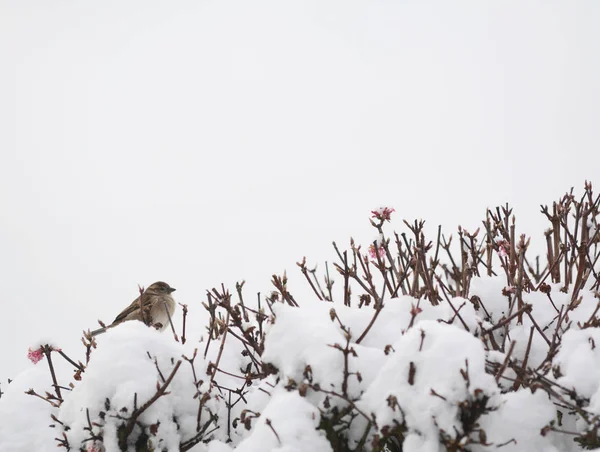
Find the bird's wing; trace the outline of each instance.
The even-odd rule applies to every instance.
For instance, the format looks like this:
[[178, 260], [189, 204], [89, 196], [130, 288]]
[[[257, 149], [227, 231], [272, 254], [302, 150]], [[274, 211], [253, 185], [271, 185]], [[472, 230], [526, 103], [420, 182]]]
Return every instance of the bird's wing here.
[[139, 302], [137, 299], [133, 302], [125, 309], [114, 319], [113, 324], [115, 324], [125, 320], [128, 316], [137, 310], [139, 310]]
[[[117, 316], [113, 322], [113, 325], [129, 319], [128, 318], [131, 314], [135, 314], [140, 315], [140, 302], [138, 297], [125, 309]], [[152, 297], [145, 293], [140, 296], [142, 296], [142, 303], [146, 309]]]

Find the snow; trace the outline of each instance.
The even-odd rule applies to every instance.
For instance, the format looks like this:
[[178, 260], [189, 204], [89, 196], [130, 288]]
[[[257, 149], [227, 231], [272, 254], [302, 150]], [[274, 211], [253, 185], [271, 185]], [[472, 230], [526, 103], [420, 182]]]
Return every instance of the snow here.
[[[458, 405], [461, 401], [471, 398], [480, 398], [485, 395], [494, 399], [498, 391], [492, 376], [485, 373], [485, 351], [481, 342], [471, 335], [452, 326], [429, 320], [420, 322], [392, 345], [396, 353], [391, 354], [373, 382], [363, 396], [359, 406], [365, 411], [375, 414], [379, 428], [392, 427], [405, 423], [410, 434], [417, 434], [421, 437], [418, 446], [405, 445], [404, 449], [408, 451], [420, 450], [428, 444], [437, 444], [441, 429], [447, 432], [453, 432], [455, 428], [462, 429], [457, 422]], [[389, 399], [392, 395], [398, 402], [398, 406], [391, 406]], [[465, 377], [461, 370], [468, 374], [468, 381]], [[434, 397], [433, 391], [440, 395]]]
[[[558, 448], [552, 444], [552, 440], [558, 440], [549, 435], [545, 437], [539, 434], [542, 428], [550, 422], [555, 416], [555, 408], [544, 391], [538, 391], [533, 394], [529, 391], [525, 390], [512, 393], [503, 394], [497, 410], [482, 418], [482, 427], [487, 433], [487, 441], [497, 445], [507, 443], [500, 450], [512, 452], [524, 451], [526, 447], [533, 451], [556, 452], [563, 449]], [[473, 450], [486, 450], [478, 447]]]
[[[501, 450], [519, 452], [534, 450], [547, 452], [583, 450], [571, 437], [546, 429], [557, 420], [558, 397], [569, 399], [569, 391], [574, 390], [590, 414], [600, 414], [600, 328], [583, 328], [598, 303], [592, 291], [581, 290], [581, 303], [569, 311], [569, 321], [562, 325], [562, 340], [547, 378], [557, 384], [553, 397], [542, 389], [512, 388], [516, 373], [508, 368], [498, 382], [488, 370], [490, 365], [501, 365], [508, 358], [504, 352], [486, 349], [482, 336], [492, 333], [499, 343], [503, 341], [504, 327], [489, 333], [482, 332], [508, 315], [509, 300], [504, 277], [473, 278], [470, 295], [481, 299], [479, 308], [467, 298], [454, 298], [436, 305], [408, 296], [387, 299], [368, 335], [356, 343], [374, 317], [374, 307], [363, 308], [308, 299], [299, 300], [300, 308], [274, 303], [271, 316], [262, 324], [266, 331], [262, 363], [270, 365], [271, 373], [246, 384], [237, 375], [252, 362], [239, 341], [229, 335], [220, 353], [222, 336], [214, 339], [205, 359], [206, 333], [182, 346], [169, 333], [161, 333], [138, 322], [127, 322], [101, 336], [80, 381], [73, 379], [73, 369], [54, 351], [52, 357], [60, 384], [74, 389], [62, 391], [64, 400], [59, 409], [24, 392], [33, 387], [38, 394], [54, 393], [45, 359], [2, 387], [5, 393], [0, 400], [0, 451], [56, 450], [56, 438], [65, 433], [72, 448], [97, 446], [97, 450], [119, 450], [118, 433], [134, 410], [150, 400], [181, 361], [164, 394], [139, 415], [129, 443], [130, 451], [144, 429], [152, 445], [162, 450], [175, 451], [197, 433], [200, 399], [207, 396], [201, 408], [202, 424], [209, 421], [206, 435], [189, 450], [200, 452], [252, 452], [333, 451], [322, 422], [353, 405], [355, 416], [346, 416], [345, 437], [351, 449], [363, 445], [368, 449], [392, 430], [403, 432], [403, 451], [445, 451], [442, 439], [458, 442], [473, 451], [483, 451], [503, 445]], [[572, 294], [561, 292], [559, 284], [549, 284], [549, 294], [539, 292], [523, 293], [523, 301], [532, 305], [532, 315], [551, 339], [558, 313], [568, 308]], [[533, 321], [525, 315], [520, 325], [516, 318], [506, 324], [509, 341], [516, 342], [510, 358], [520, 363], [525, 356]], [[532, 369], [540, 367], [550, 348], [538, 331], [533, 334], [527, 364]], [[589, 427], [578, 415], [562, 410], [562, 429], [583, 432]], [[478, 404], [484, 407], [473, 427], [465, 425], [460, 410]], [[240, 395], [232, 391], [234, 406], [228, 409], [229, 389], [241, 388]], [[255, 325], [252, 317], [240, 325], [245, 330]], [[209, 364], [218, 362], [219, 371], [212, 376]], [[102, 435], [104, 449], [90, 438]], [[52, 413], [60, 422], [49, 419]]]
[[559, 368], [562, 376], [556, 381], [567, 388], [577, 388], [578, 394], [587, 398], [595, 397], [600, 387], [600, 348], [595, 346], [596, 343], [600, 345], [600, 330], [596, 329], [586, 329], [584, 330], [571, 330], [566, 332], [562, 339], [562, 346], [556, 358], [555, 363]]
[[[262, 450], [267, 450], [275, 452], [288, 452], [317, 451], [328, 452], [332, 450], [322, 431], [315, 430], [319, 423], [319, 413], [316, 407], [294, 392], [289, 392], [282, 388], [278, 388], [273, 393], [272, 399], [265, 409], [249, 437], [242, 441], [236, 449], [241, 452], [252, 452]], [[272, 430], [266, 423], [271, 422]], [[278, 437], [274, 436], [276, 431]]]
[[[174, 362], [180, 359], [184, 351], [182, 346], [172, 341], [166, 340], [166, 336], [152, 328], [147, 328], [142, 322], [127, 322], [118, 328], [111, 329], [102, 337], [82, 380], [67, 397], [59, 412], [59, 419], [71, 427], [67, 435], [74, 444], [82, 443], [89, 434], [85, 429], [88, 425], [86, 413], [87, 408], [92, 422], [99, 422], [111, 431], [115, 431], [118, 420], [109, 416], [124, 409], [132, 413], [134, 404], [133, 395], [137, 394], [137, 407], [141, 406], [156, 393], [156, 385], [160, 378], [154, 362], [154, 356], [165, 379], [174, 367]], [[154, 443], [171, 450], [177, 450], [181, 434], [177, 431], [179, 427], [175, 423], [174, 418], [192, 418], [196, 415], [197, 405], [193, 400], [194, 392], [190, 366], [181, 366], [169, 386], [170, 396], [160, 398], [146, 411], [140, 416], [139, 421], [146, 425], [160, 423]], [[104, 410], [108, 414], [102, 422], [99, 413]], [[114, 434], [105, 435], [105, 439], [116, 439]], [[110, 401], [111, 408], [107, 409], [105, 403], [106, 399]], [[181, 425], [185, 434], [187, 422]]]
[[37, 451], [41, 452], [56, 451], [55, 436], [55, 431], [47, 426], [52, 423], [50, 415], [58, 412], [51, 405], [39, 399], [25, 394], [30, 388], [38, 388], [49, 383], [48, 369], [39, 365], [33, 366], [22, 373], [8, 385], [1, 385], [4, 393], [0, 399], [0, 451]]

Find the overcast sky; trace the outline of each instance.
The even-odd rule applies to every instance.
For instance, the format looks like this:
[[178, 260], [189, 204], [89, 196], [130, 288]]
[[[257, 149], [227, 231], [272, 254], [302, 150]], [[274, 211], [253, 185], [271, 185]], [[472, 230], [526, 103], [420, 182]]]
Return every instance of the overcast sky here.
[[424, 218], [433, 227], [441, 223], [450, 231], [460, 224], [474, 231], [487, 208], [506, 202], [513, 204], [522, 230], [537, 235], [546, 227], [538, 205], [551, 202], [573, 185], [581, 191], [585, 178], [600, 184], [600, 83], [600, 3], [593, 1], [294, 1], [104, 1], [100, 2], [0, 0], [0, 295], [2, 326], [0, 330], [0, 383], [28, 367], [27, 346], [46, 337], [78, 357], [80, 330], [96, 326], [96, 319], [110, 320], [136, 296], [137, 286], [163, 279], [178, 289], [176, 298], [198, 312], [205, 288], [246, 278], [250, 292], [266, 291], [271, 273], [296, 270], [295, 262], [306, 254], [313, 263], [333, 259], [332, 240], [345, 244], [351, 235], [364, 243], [374, 239], [368, 220], [370, 210], [384, 204], [396, 208], [395, 227], [401, 227], [401, 219]]

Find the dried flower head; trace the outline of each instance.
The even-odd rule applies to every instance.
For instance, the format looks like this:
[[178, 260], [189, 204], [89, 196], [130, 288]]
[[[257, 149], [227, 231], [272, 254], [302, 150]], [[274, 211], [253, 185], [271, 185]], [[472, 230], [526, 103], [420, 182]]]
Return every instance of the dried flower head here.
[[502, 293], [504, 296], [508, 296], [516, 293], [516, 288], [513, 286], [507, 286], [503, 288]]

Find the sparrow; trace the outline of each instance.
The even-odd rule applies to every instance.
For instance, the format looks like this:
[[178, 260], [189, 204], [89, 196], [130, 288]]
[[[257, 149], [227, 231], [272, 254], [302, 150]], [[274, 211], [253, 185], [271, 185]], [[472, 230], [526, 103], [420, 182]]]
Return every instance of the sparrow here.
[[[158, 281], [152, 284], [146, 289], [125, 309], [121, 312], [109, 326], [98, 329], [91, 332], [91, 336], [95, 336], [104, 332], [108, 329], [130, 320], [138, 320], [143, 322], [148, 326], [153, 326], [161, 331], [167, 328], [176, 306], [172, 294], [176, 289], [169, 286], [167, 283]], [[143, 311], [139, 309], [143, 306]]]

